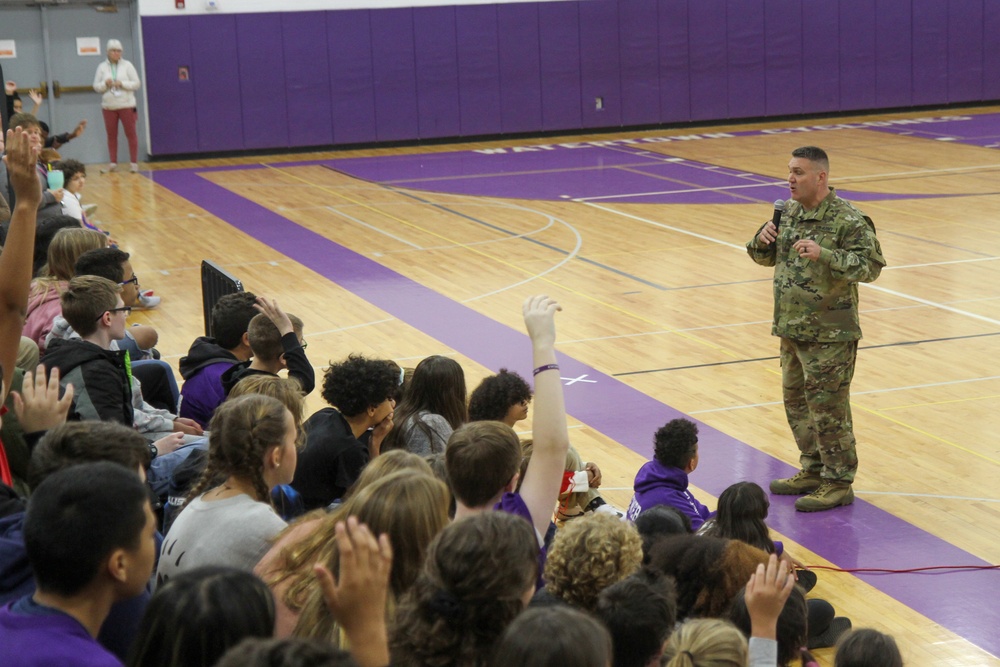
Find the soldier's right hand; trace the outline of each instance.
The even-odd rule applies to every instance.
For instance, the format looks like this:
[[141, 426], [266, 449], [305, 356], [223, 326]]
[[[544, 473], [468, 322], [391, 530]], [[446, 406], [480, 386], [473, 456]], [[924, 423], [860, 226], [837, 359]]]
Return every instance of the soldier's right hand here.
[[772, 221], [768, 221], [761, 230], [757, 238], [757, 244], [761, 247], [766, 247], [775, 241], [777, 236], [777, 229]]

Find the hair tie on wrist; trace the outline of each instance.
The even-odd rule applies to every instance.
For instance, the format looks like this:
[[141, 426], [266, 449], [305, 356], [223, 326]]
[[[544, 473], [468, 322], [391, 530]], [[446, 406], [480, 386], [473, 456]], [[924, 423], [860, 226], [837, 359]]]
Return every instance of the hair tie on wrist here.
[[536, 376], [541, 373], [550, 370], [559, 370], [559, 364], [547, 364], [538, 367], [533, 370], [533, 376]]

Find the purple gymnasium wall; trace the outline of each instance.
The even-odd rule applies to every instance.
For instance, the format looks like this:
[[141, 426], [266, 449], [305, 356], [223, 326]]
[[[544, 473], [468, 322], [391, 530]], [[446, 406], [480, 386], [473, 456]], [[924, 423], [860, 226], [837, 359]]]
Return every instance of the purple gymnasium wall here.
[[[793, 0], [573, 0], [558, 2], [253, 14], [147, 17], [142, 18], [152, 151], [154, 155], [315, 146], [732, 119], [995, 100], [1000, 98], [1000, 4], [989, 0], [833, 0], [816, 4]], [[178, 66], [190, 66], [190, 81], [178, 81]]]

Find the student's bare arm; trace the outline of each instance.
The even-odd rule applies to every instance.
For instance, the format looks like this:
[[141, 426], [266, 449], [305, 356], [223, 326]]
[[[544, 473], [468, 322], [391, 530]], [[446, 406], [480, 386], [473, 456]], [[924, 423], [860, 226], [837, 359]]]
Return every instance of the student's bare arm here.
[[[543, 536], [547, 531], [559, 492], [569, 443], [561, 379], [559, 369], [548, 369], [535, 374], [535, 412], [533, 420], [533, 453], [521, 486], [520, 494], [531, 513], [535, 528]], [[534, 369], [556, 364], [555, 343], [555, 313], [562, 309], [557, 302], [543, 294], [527, 299], [523, 306], [525, 324], [532, 343]]]
[[7, 131], [5, 161], [10, 183], [14, 190], [16, 203], [12, 215], [5, 246], [0, 256], [0, 362], [3, 368], [3, 379], [4, 395], [0, 397], [0, 401], [4, 400], [12, 379], [27, 305], [29, 286], [31, 279], [37, 209], [42, 196], [36, 169], [38, 150], [32, 148], [28, 135], [19, 128]]

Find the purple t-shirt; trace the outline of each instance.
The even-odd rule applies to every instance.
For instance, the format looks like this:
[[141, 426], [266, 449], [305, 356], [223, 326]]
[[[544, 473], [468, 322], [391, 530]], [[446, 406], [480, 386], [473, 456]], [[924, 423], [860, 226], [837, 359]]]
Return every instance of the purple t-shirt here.
[[47, 667], [55, 665], [73, 665], [77, 667], [121, 667], [122, 663], [95, 640], [79, 621], [64, 612], [37, 604], [31, 597], [27, 596], [0, 609], [0, 646], [3, 652], [3, 666], [8, 667]]
[[544, 587], [544, 579], [543, 581], [544, 568], [547, 557], [547, 545], [541, 543], [544, 539], [538, 535], [534, 526], [532, 517], [529, 509], [519, 494], [513, 493], [504, 493], [499, 502], [494, 506], [494, 510], [506, 512], [523, 518], [528, 522], [540, 545], [538, 557], [538, 568], [536, 588], [540, 589]]

